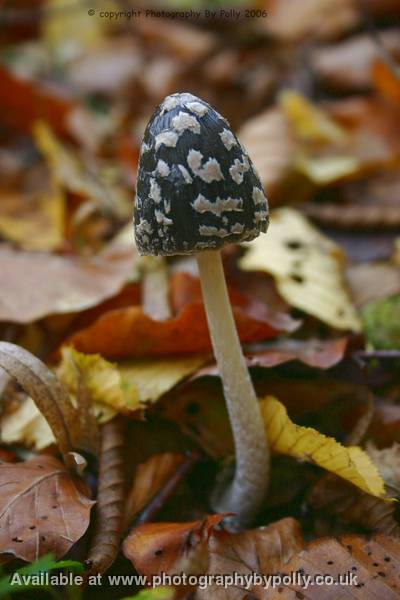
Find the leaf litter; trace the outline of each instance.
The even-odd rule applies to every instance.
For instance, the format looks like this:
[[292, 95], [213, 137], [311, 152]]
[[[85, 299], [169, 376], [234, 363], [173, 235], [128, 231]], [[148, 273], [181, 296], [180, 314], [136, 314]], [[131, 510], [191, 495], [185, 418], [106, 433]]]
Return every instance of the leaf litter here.
[[[2, 140], [0, 146], [0, 325], [2, 380], [1, 449], [2, 557], [11, 571], [19, 559], [30, 563], [50, 552], [58, 559], [70, 552], [95, 572], [131, 570], [123, 553], [140, 573], [257, 574], [292, 572], [358, 575], [356, 585], [264, 588], [258, 585], [184, 589], [180, 587], [114, 592], [135, 598], [263, 598], [398, 597], [399, 532], [397, 511], [398, 485], [397, 461], [399, 436], [398, 331], [399, 262], [398, 257], [399, 102], [397, 0], [373, 1], [362, 7], [346, 1], [307, 0], [299, 13], [292, 0], [276, 0], [250, 5], [268, 16], [236, 22], [222, 19], [193, 21], [150, 18], [113, 22], [88, 15], [86, 9], [63, 11], [58, 0], [48, 0], [40, 12], [4, 7], [8, 25], [1, 43], [0, 66]], [[146, 121], [164, 96], [182, 89], [203, 97], [229, 119], [259, 171], [272, 210], [269, 232], [249, 245], [225, 249], [223, 256], [231, 303], [274, 452], [271, 490], [252, 528], [233, 534], [224, 528], [224, 515], [210, 515], [210, 495], [215, 477], [232, 454], [232, 438], [211, 348], [196, 268], [192, 263], [169, 258], [160, 262], [158, 283], [149, 263], [137, 256], [130, 222], [141, 138]], [[104, 584], [95, 592], [107, 598], [111, 589]], [[360, 433], [350, 447], [351, 431]], [[365, 412], [365, 396], [372, 400]]]

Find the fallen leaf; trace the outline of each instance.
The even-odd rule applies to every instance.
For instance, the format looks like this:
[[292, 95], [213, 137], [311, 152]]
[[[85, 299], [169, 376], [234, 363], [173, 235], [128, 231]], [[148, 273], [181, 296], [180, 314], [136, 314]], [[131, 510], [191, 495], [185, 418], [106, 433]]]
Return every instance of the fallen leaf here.
[[19, 323], [28, 323], [52, 314], [60, 313], [77, 312], [96, 305], [120, 291], [131, 273], [136, 255], [135, 248], [121, 247], [107, 254], [99, 254], [93, 257], [60, 256], [42, 253], [32, 253], [14, 250], [4, 245], [0, 249], [0, 276], [2, 293], [0, 299], [0, 321], [9, 321]]
[[[357, 308], [363, 307], [367, 304], [376, 300], [383, 299], [400, 293], [400, 268], [388, 262], [367, 262], [369, 263], [354, 264], [349, 267], [346, 272], [346, 278], [352, 299]], [[374, 281], [374, 285], [370, 284]]]
[[[91, 325], [72, 335], [66, 342], [82, 352], [89, 353], [98, 353], [110, 359], [133, 357], [164, 356], [169, 354], [206, 353], [211, 350], [211, 346], [206, 318], [202, 302], [185, 303], [174, 318], [158, 322], [146, 315], [141, 307], [124, 308], [110, 311], [102, 315]], [[267, 339], [276, 335], [278, 331], [294, 331], [300, 323], [291, 318], [288, 314], [270, 309], [263, 303], [236, 293], [233, 297], [233, 310], [240, 338], [243, 342]]]
[[89, 524], [90, 511], [93, 503], [87, 496], [87, 491], [81, 481], [73, 477], [58, 460], [50, 456], [41, 456], [22, 463], [0, 465], [0, 545], [2, 553], [8, 553], [27, 562], [32, 562], [50, 551], [57, 558], [64, 556], [75, 542], [83, 536]]
[[2, 415], [0, 422], [0, 430], [2, 442], [8, 444], [20, 443], [39, 451], [55, 443], [55, 438], [47, 422], [31, 398], [27, 397], [20, 401], [16, 409]]
[[[270, 204], [274, 205], [277, 201], [285, 196], [284, 192], [285, 184], [293, 178], [293, 168], [296, 149], [295, 139], [291, 131], [287, 117], [281, 108], [277, 107], [266, 111], [248, 120], [238, 131], [238, 137], [251, 157], [259, 175]], [[296, 186], [296, 199], [298, 191]]]
[[267, 0], [266, 5], [268, 13], [264, 26], [269, 34], [283, 41], [295, 42], [308, 37], [319, 40], [328, 40], [335, 38], [356, 26], [360, 20], [360, 15], [355, 5], [349, 0], [304, 0], [301, 13], [296, 10], [296, 0]]
[[86, 167], [69, 148], [58, 140], [51, 128], [45, 121], [38, 120], [34, 123], [33, 132], [36, 144], [46, 160], [55, 181], [66, 190], [94, 201], [97, 208], [110, 215], [115, 216], [122, 220], [129, 217], [131, 204], [127, 190], [116, 182], [111, 180], [109, 174], [104, 176], [92, 157], [90, 170]]
[[[212, 524], [209, 518], [202, 523], [162, 523], [142, 525], [132, 532], [125, 541], [123, 546], [125, 555], [132, 561], [138, 571], [150, 577], [161, 573], [197, 575], [198, 588], [193, 592], [195, 600], [204, 600], [211, 597], [216, 600], [241, 600], [253, 598], [257, 600], [276, 600], [298, 598], [309, 600], [319, 600], [323, 598], [357, 598], [364, 600], [379, 598], [387, 600], [394, 600], [398, 597], [400, 565], [400, 551], [398, 539], [380, 533], [369, 539], [356, 535], [348, 535], [338, 538], [324, 538], [305, 543], [297, 522], [289, 517], [268, 526], [233, 534], [227, 532], [218, 526], [218, 521]], [[316, 577], [322, 574], [326, 579], [322, 581]]]
[[[97, 354], [93, 355], [87, 355], [76, 351], [72, 348], [62, 348], [62, 358], [57, 370], [58, 376], [69, 391], [76, 397], [79, 389], [79, 378], [80, 372], [89, 392], [91, 402], [98, 404], [105, 404], [116, 410], [134, 411], [140, 409], [140, 405], [136, 387], [122, 377], [117, 365], [110, 363]], [[98, 406], [97, 410], [102, 411]]]
[[271, 449], [276, 452], [288, 455], [295, 458], [312, 462], [352, 483], [364, 491], [376, 497], [385, 498], [386, 494], [383, 480], [378, 471], [366, 453], [359, 446], [347, 447], [343, 446], [334, 439], [326, 436], [311, 428], [298, 426], [289, 419], [285, 406], [271, 396], [261, 401], [261, 410]]
[[[92, 402], [96, 404], [96, 413], [104, 412], [101, 405], [105, 405], [119, 412], [133, 412], [156, 400], [172, 388], [180, 381], [204, 364], [206, 358], [202, 356], [194, 356], [169, 359], [138, 360], [124, 363], [112, 364], [97, 354], [83, 354], [70, 347], [63, 347], [62, 352], [62, 360], [57, 369], [58, 376], [72, 394], [77, 395], [80, 371], [90, 393]], [[107, 410], [102, 420], [109, 418], [110, 414]]]
[[[373, 75], [373, 81], [379, 93], [388, 100], [398, 104], [400, 100], [399, 66], [397, 61], [393, 60], [393, 65], [389, 65], [379, 57], [374, 63], [372, 71]], [[398, 45], [396, 47], [398, 51]]]
[[370, 441], [366, 444], [366, 450], [371, 459], [377, 467], [381, 475], [387, 484], [393, 488], [398, 489], [400, 495], [400, 471], [398, 467], [399, 463], [400, 449], [400, 444], [395, 442], [390, 447], [379, 449]]
[[65, 199], [59, 187], [53, 182], [47, 191], [31, 196], [16, 193], [0, 192], [0, 235], [5, 239], [13, 242], [25, 250], [53, 251], [60, 248], [64, 239], [64, 223]]
[[343, 266], [344, 257], [339, 247], [316, 230], [299, 212], [289, 208], [283, 208], [272, 211], [268, 234], [260, 236], [249, 245], [247, 253], [240, 261], [240, 266], [246, 270], [265, 270], [273, 275], [280, 293], [289, 304], [306, 312], [337, 329], [347, 329], [358, 332], [362, 326], [350, 299], [344, 280]]
[[153, 455], [147, 460], [137, 466], [131, 486], [125, 501], [125, 526], [127, 527], [132, 521], [135, 515], [139, 513], [156, 494], [168, 480], [176, 471], [177, 467], [185, 461], [185, 455], [176, 453], [163, 453]]
[[[297, 360], [311, 367], [323, 369], [329, 369], [342, 360], [344, 356], [347, 344], [347, 338], [341, 338], [330, 340], [311, 339], [307, 340], [286, 339], [278, 340], [270, 344], [264, 349], [256, 350], [252, 352], [245, 350], [245, 358], [248, 367], [263, 367], [270, 368], [290, 361]], [[191, 378], [194, 379], [207, 375], [219, 375], [218, 367], [214, 364], [203, 368], [196, 372]]]
[[[371, 35], [363, 33], [333, 44], [321, 47], [312, 51], [311, 56], [312, 66], [319, 80], [324, 84], [333, 89], [343, 91], [364, 91], [373, 87], [373, 71], [374, 63], [380, 55], [380, 50], [378, 45]], [[382, 44], [389, 53], [394, 54], [400, 51], [400, 30], [394, 28], [380, 31], [379, 36]]]
[[56, 132], [69, 138], [75, 131], [73, 124], [75, 119], [84, 117], [87, 128], [91, 131], [92, 137], [95, 130], [94, 125], [88, 112], [74, 98], [67, 94], [57, 86], [29, 78], [21, 78], [3, 66], [0, 69], [0, 86], [2, 90], [0, 101], [0, 106], [3, 122], [10, 127], [26, 133], [30, 132], [33, 123], [39, 119], [44, 119], [49, 122]]
[[[58, 62], [62, 64], [86, 50], [99, 45], [102, 40], [109, 22], [107, 19], [92, 17], [86, 10], [82, 10], [78, 3], [72, 3], [71, 8], [65, 10], [65, 0], [45, 0], [43, 4], [43, 15], [40, 22], [42, 42], [47, 46], [50, 52]], [[103, 6], [101, 1], [97, 8], [98, 10]]]
[[81, 54], [68, 65], [68, 78], [73, 84], [78, 89], [83, 93], [101, 93], [114, 96], [128, 92], [131, 86], [135, 83], [143, 68], [143, 58], [140, 46], [132, 36], [120, 36], [104, 39], [101, 43]]
[[333, 515], [339, 518], [342, 523], [351, 523], [370, 531], [378, 532], [399, 537], [400, 533], [400, 528], [396, 518], [397, 503], [390, 503], [370, 495], [330, 473], [320, 478], [307, 495], [307, 503], [315, 513], [316, 518]]

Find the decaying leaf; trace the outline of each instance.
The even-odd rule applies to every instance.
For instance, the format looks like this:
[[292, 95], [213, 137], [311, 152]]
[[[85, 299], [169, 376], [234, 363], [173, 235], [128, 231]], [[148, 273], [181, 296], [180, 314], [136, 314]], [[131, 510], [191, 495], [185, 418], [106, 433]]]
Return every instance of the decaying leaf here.
[[125, 503], [125, 525], [128, 526], [132, 521], [133, 517], [143, 509], [176, 470], [178, 466], [184, 462], [185, 458], [183, 454], [173, 453], [154, 454], [146, 461], [137, 466], [134, 478]]
[[[324, 538], [305, 543], [298, 524], [294, 519], [286, 518], [265, 527], [234, 534], [228, 533], [218, 525], [217, 515], [202, 522], [188, 523], [162, 523], [143, 525], [132, 532], [124, 542], [124, 553], [140, 572], [149, 576], [163, 572], [169, 574], [182, 573], [199, 575], [198, 586], [194, 593], [195, 600], [204, 600], [211, 597], [216, 600], [276, 600], [298, 598], [310, 600], [349, 598], [364, 600], [379, 598], [394, 600], [398, 597], [400, 565], [400, 547], [397, 539], [380, 533], [371, 539], [356, 535], [346, 535], [338, 539]], [[282, 584], [285, 576], [291, 577], [290, 583]], [[328, 579], [322, 581], [316, 577], [322, 574]]]
[[89, 499], [87, 491], [80, 480], [73, 477], [58, 460], [50, 456], [39, 456], [23, 463], [11, 464], [4, 463], [0, 465], [0, 545], [2, 553], [9, 553], [20, 559], [31, 562], [49, 552], [53, 553], [57, 559], [62, 557], [76, 541], [82, 537], [88, 527], [90, 512], [93, 502]]
[[[142, 357], [202, 353], [210, 352], [211, 346], [204, 308], [202, 302], [192, 302], [184, 306], [174, 318], [166, 321], [156, 321], [147, 316], [141, 307], [132, 307], [113, 310], [101, 315], [92, 325], [74, 334], [66, 341], [80, 351], [87, 353], [98, 353], [110, 359], [119, 359], [131, 357]], [[264, 305], [242, 300], [239, 304], [232, 306], [240, 338], [244, 342], [261, 340], [276, 336], [279, 331], [293, 331], [298, 327], [299, 321], [294, 320], [286, 313], [270, 310]]]
[[[58, 368], [58, 375], [72, 393], [77, 394], [78, 378], [78, 373], [74, 365], [82, 372], [94, 403], [105, 405], [116, 411], [125, 412], [133, 412], [141, 408], [147, 403], [154, 402], [181, 380], [203, 365], [207, 359], [203, 356], [193, 356], [171, 359], [139, 360], [116, 364], [112, 364], [97, 354], [89, 355], [81, 353], [70, 347], [63, 347], [62, 352], [62, 360]], [[98, 412], [101, 406], [96, 406]]]
[[[372, 87], [373, 83], [373, 67], [374, 63], [380, 55], [379, 46], [370, 34], [362, 34], [353, 36], [341, 42], [316, 49], [312, 51], [312, 65], [318, 78], [325, 84], [332, 88], [349, 91], [363, 91]], [[379, 32], [381, 42], [388, 51], [394, 54], [400, 51], [400, 30], [394, 28]]]
[[[346, 277], [353, 302], [359, 308], [373, 301], [386, 298], [400, 293], [400, 268], [390, 263], [378, 262], [369, 262], [367, 263], [355, 264], [349, 267], [346, 272]], [[371, 281], [375, 283], [371, 287]]]
[[338, 475], [373, 496], [385, 498], [386, 494], [383, 480], [376, 467], [366, 453], [359, 446], [347, 447], [343, 446], [334, 439], [326, 436], [311, 428], [296, 425], [289, 419], [285, 406], [271, 396], [261, 401], [261, 409], [271, 449], [275, 452], [286, 454], [295, 458], [312, 462]]
[[64, 239], [64, 226], [65, 200], [62, 191], [53, 181], [48, 190], [29, 196], [23, 194], [0, 192], [0, 235], [5, 239], [17, 244], [25, 250], [46, 251], [53, 251], [59, 249]]
[[0, 301], [0, 321], [10, 321], [18, 323], [28, 323], [52, 314], [76, 312], [89, 308], [116, 294], [123, 286], [132, 271], [136, 255], [133, 245], [129, 248], [120, 246], [113, 251], [88, 258], [60, 256], [51, 254], [17, 251], [3, 246], [0, 251], [1, 294]]
[[130, 205], [128, 193], [125, 189], [109, 181], [109, 177], [102, 176], [100, 171], [94, 169], [92, 160], [92, 172], [89, 172], [71, 151], [57, 139], [50, 127], [43, 121], [37, 121], [33, 130], [37, 146], [45, 157], [54, 178], [60, 186], [69, 191], [94, 201], [97, 208], [105, 212], [123, 219], [129, 216]]
[[239, 138], [249, 153], [254, 163], [270, 202], [275, 203], [275, 199], [283, 197], [282, 187], [292, 174], [296, 147], [294, 137], [290, 129], [288, 120], [282, 109], [274, 108], [266, 111], [248, 120], [241, 128], [238, 133]]
[[24, 444], [39, 451], [47, 447], [55, 442], [55, 438], [46, 420], [31, 398], [27, 397], [22, 399], [16, 409], [5, 413], [1, 418], [0, 423], [0, 432], [2, 442], [9, 444], [17, 443]]
[[396, 518], [396, 503], [389, 503], [368, 494], [330, 473], [323, 476], [311, 490], [307, 497], [307, 502], [315, 512], [316, 516], [334, 515], [344, 523], [349, 523], [358, 525], [369, 531], [378, 532], [400, 537], [400, 527]]
[[372, 442], [367, 442], [366, 450], [371, 459], [377, 467], [381, 475], [387, 484], [394, 489], [399, 490], [399, 496], [400, 494], [400, 470], [399, 466], [400, 448], [400, 444], [395, 442], [389, 447], [381, 449], [377, 448]]
[[[296, 360], [314, 368], [325, 369], [329, 369], [342, 360], [344, 356], [347, 344], [347, 338], [340, 338], [332, 340], [324, 340], [310, 339], [306, 341], [291, 339], [283, 339], [269, 344], [266, 348], [252, 352], [246, 352], [245, 356], [246, 362], [248, 367], [264, 367], [271, 368], [290, 361]], [[215, 364], [202, 368], [193, 375], [193, 379], [201, 377], [205, 375], [218, 375], [218, 368]]]
[[0, 70], [0, 85], [2, 92], [2, 103], [3, 109], [2, 116], [3, 122], [9, 126], [25, 132], [30, 132], [33, 123], [38, 119], [45, 119], [60, 134], [68, 137], [72, 134], [80, 141], [89, 145], [92, 149], [98, 143], [98, 133], [89, 112], [74, 99], [64, 93], [55, 85], [49, 85], [41, 81], [19, 77], [1, 65]]
[[261, 235], [249, 245], [247, 253], [240, 261], [241, 267], [248, 270], [257, 269], [267, 271], [274, 276], [279, 292], [289, 304], [302, 310], [339, 329], [349, 329], [353, 331], [360, 331], [360, 322], [345, 285], [343, 269], [344, 256], [337, 245], [317, 231], [298, 211], [288, 208], [272, 211], [269, 231], [267, 235]]

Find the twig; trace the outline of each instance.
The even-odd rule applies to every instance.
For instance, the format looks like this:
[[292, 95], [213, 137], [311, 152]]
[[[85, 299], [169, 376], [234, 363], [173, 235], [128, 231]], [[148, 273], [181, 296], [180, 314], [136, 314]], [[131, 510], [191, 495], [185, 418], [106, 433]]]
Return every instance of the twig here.
[[346, 445], [351, 446], [358, 445], [366, 433], [371, 423], [374, 411], [374, 398], [373, 393], [369, 390], [367, 390], [367, 403], [365, 412], [361, 416], [357, 421], [351, 432], [348, 435], [346, 439]]
[[124, 445], [124, 421], [122, 417], [117, 417], [102, 426], [101, 431], [97, 504], [95, 528], [88, 557], [85, 563], [88, 570], [87, 575], [105, 572], [112, 564], [118, 554], [123, 521], [123, 514], [125, 494], [125, 483], [123, 457]]
[[165, 484], [143, 510], [135, 521], [133, 527], [136, 527], [144, 523], [151, 521], [159, 511], [165, 503], [173, 494], [178, 486], [194, 466], [195, 462], [199, 459], [199, 453], [196, 451], [189, 452], [186, 460], [179, 466], [174, 474]]

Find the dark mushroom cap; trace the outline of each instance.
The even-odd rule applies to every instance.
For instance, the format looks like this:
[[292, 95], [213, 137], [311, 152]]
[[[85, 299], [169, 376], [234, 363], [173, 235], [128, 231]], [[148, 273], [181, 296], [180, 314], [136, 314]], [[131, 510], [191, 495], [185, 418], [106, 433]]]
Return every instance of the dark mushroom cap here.
[[204, 249], [217, 249], [229, 243], [252, 240], [268, 228], [268, 205], [257, 173], [248, 155], [232, 131], [227, 121], [206, 102], [188, 93], [179, 93], [168, 96], [153, 114], [146, 128], [141, 148], [134, 215], [135, 239], [140, 254], [167, 255], [196, 253]]

